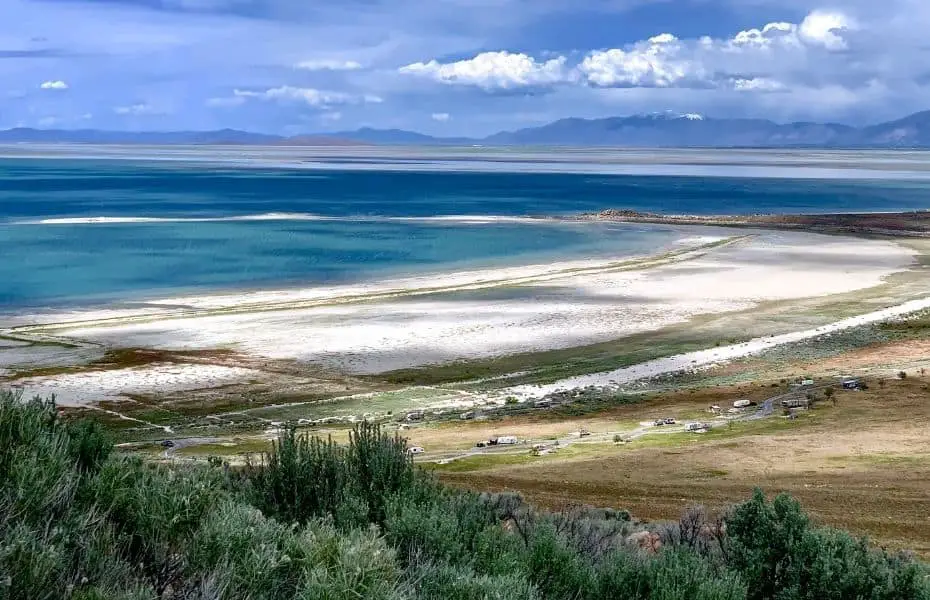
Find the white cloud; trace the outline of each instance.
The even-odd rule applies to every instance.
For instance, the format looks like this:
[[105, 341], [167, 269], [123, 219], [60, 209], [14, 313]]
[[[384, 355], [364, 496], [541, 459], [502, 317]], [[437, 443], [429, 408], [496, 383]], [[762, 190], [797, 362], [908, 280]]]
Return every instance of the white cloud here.
[[472, 86], [488, 90], [507, 90], [545, 86], [565, 81], [569, 74], [565, 68], [566, 58], [562, 56], [545, 61], [539, 61], [525, 54], [502, 51], [481, 53], [470, 59], [449, 63], [440, 63], [435, 60], [410, 64], [399, 69], [400, 73], [429, 78], [445, 84]]
[[39, 127], [44, 128], [48, 128], [56, 125], [61, 122], [57, 117], [49, 116], [38, 119], [38, 123]]
[[[772, 22], [759, 29], [753, 28], [739, 32], [723, 44], [723, 48], [734, 51], [740, 51], [747, 48], [767, 49], [774, 45], [791, 46], [796, 46], [798, 41], [796, 34], [797, 30], [797, 25], [785, 22]], [[704, 48], [711, 49], [718, 45], [720, 41], [706, 37], [701, 39], [701, 43]]]
[[439, 122], [445, 122], [449, 121], [451, 117], [449, 113], [442, 112], [444, 113], [433, 113], [431, 116], [432, 119]]
[[330, 112], [322, 114], [320, 118], [326, 122], [336, 122], [341, 120], [343, 116], [341, 112], [335, 111], [334, 112]]
[[116, 114], [126, 116], [135, 116], [154, 115], [161, 114], [153, 107], [146, 103], [139, 103], [131, 105], [117, 107], [113, 110]]
[[69, 85], [65, 82], [61, 80], [51, 80], [43, 82], [40, 86], [40, 89], [47, 90], [65, 90], [69, 89]]
[[582, 80], [595, 87], [689, 88], [726, 88], [744, 92], [765, 92], [782, 91], [791, 88], [791, 78], [831, 77], [838, 66], [846, 70], [847, 64], [834, 65], [833, 53], [849, 48], [845, 34], [855, 28], [854, 21], [841, 12], [813, 11], [799, 24], [784, 22], [772, 22], [760, 28], [741, 31], [729, 38], [704, 37], [683, 40], [666, 33], [620, 48], [595, 51], [588, 54], [577, 67]]
[[786, 90], [786, 86], [780, 82], [772, 79], [761, 77], [748, 79], [742, 78], [732, 79], [731, 84], [734, 90], [744, 92], [777, 92]]
[[671, 87], [691, 82], [696, 85], [707, 77], [701, 64], [688, 57], [683, 44], [672, 34], [661, 34], [634, 45], [626, 50], [619, 49], [591, 52], [577, 68], [591, 85], [603, 87]]
[[363, 95], [356, 95], [332, 91], [324, 91], [312, 88], [292, 87], [287, 85], [259, 91], [235, 89], [234, 98], [255, 98], [265, 100], [306, 104], [312, 107], [321, 108], [338, 105], [369, 103], [380, 103], [384, 100], [378, 96], [369, 94]]
[[[413, 63], [399, 69], [401, 73], [428, 78], [445, 84], [471, 86], [487, 90], [515, 90], [574, 82], [601, 88], [661, 88], [732, 89], [743, 92], [772, 92], [790, 89], [792, 77], [812, 75], [810, 71], [831, 65], [829, 55], [848, 48], [847, 33], [857, 28], [852, 18], [839, 11], [813, 11], [799, 23], [771, 22], [759, 28], [741, 31], [728, 38], [680, 39], [670, 33], [662, 33], [624, 47], [590, 51], [575, 67], [569, 67], [564, 55], [543, 61], [524, 54], [503, 51], [481, 53], [469, 59], [446, 63], [435, 61]], [[814, 75], [830, 77], [815, 71]]]
[[848, 16], [838, 12], [814, 11], [803, 20], [798, 29], [799, 37], [809, 44], [820, 45], [831, 50], [840, 50], [848, 47], [842, 33], [856, 28], [855, 24]]
[[318, 59], [314, 60], [306, 60], [298, 63], [295, 67], [302, 70], [315, 71], [322, 71], [326, 70], [333, 71], [347, 71], [358, 70], [363, 68], [362, 64], [356, 61], [348, 60], [343, 61], [339, 60], [323, 59]]

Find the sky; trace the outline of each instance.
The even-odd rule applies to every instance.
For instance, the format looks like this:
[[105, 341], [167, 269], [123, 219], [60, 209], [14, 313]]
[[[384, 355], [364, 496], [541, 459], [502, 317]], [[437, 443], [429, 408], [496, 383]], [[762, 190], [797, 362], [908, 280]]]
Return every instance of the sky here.
[[778, 121], [815, 120], [862, 125], [896, 118], [930, 107], [930, 2], [923, 0], [525, 0], [0, 0], [0, 129], [16, 127], [166, 131], [232, 128], [287, 135], [352, 130], [361, 127], [409, 129], [442, 136], [475, 136], [539, 125], [564, 117], [592, 118], [669, 111], [719, 117], [761, 117]]

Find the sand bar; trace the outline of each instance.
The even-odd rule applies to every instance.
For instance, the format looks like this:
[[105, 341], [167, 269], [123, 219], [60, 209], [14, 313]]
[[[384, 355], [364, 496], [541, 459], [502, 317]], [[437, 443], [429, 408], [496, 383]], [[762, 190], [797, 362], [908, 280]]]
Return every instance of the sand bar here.
[[319, 288], [166, 299], [161, 310], [151, 303], [135, 315], [130, 312], [45, 316], [35, 331], [52, 331], [58, 336], [117, 346], [174, 349], [230, 348], [259, 357], [304, 361], [355, 373], [371, 373], [461, 360], [576, 346], [615, 339], [685, 322], [694, 316], [749, 309], [760, 302], [824, 296], [864, 289], [881, 284], [889, 274], [912, 267], [915, 252], [891, 242], [792, 232], [762, 232], [720, 246], [704, 247], [708, 239], [689, 240], [675, 259], [637, 265], [604, 261], [578, 261], [417, 278], [350, 288]]

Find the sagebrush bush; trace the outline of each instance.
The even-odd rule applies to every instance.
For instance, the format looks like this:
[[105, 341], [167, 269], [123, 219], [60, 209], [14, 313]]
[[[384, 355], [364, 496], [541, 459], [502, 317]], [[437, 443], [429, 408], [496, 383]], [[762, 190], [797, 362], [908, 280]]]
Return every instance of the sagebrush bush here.
[[268, 455], [241, 470], [184, 464], [157, 464], [115, 451], [104, 430], [94, 423], [63, 421], [52, 401], [28, 400], [0, 391], [0, 600], [578, 600], [930, 600], [927, 567], [907, 556], [888, 554], [844, 533], [813, 526], [795, 501], [782, 495], [770, 503], [761, 492], [723, 516], [712, 516], [698, 508], [686, 510], [678, 523], [650, 527], [632, 521], [627, 512], [576, 507], [555, 513], [538, 511], [514, 494], [481, 494], [450, 489], [413, 467], [403, 442], [366, 423], [355, 427], [346, 446], [285, 431]]
[[412, 580], [410, 590], [415, 597], [424, 600], [536, 600], [540, 598], [535, 588], [517, 571], [509, 575], [490, 576], [477, 574], [466, 566], [455, 566], [447, 564], [425, 564], [416, 566], [410, 570], [409, 576]]
[[414, 479], [414, 469], [404, 441], [397, 437], [383, 434], [379, 426], [363, 422], [351, 432], [349, 446], [341, 446], [329, 439], [300, 435], [292, 428], [287, 428], [259, 464], [248, 464], [247, 473], [252, 485], [253, 501], [266, 512], [290, 521], [302, 522], [325, 515], [334, 516], [339, 524], [349, 527], [383, 522], [386, 504], [391, 495], [411, 486]]

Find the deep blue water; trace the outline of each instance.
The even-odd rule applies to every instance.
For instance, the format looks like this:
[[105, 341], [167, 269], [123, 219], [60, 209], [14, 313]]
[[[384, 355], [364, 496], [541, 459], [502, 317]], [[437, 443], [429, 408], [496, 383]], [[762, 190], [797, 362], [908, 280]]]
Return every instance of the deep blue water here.
[[173, 163], [159, 164], [122, 161], [0, 159], [0, 220], [60, 216], [224, 216], [276, 212], [294, 212], [336, 216], [377, 215], [406, 216], [458, 215], [547, 215], [616, 208], [669, 213], [714, 214], [880, 211], [930, 208], [930, 181], [855, 181], [755, 178], [631, 176], [549, 173], [379, 171], [375, 170], [333, 171], [212, 167]]
[[[930, 187], [922, 182], [811, 180], [760, 178], [630, 176], [550, 173], [294, 170], [124, 161], [0, 159], [0, 309], [117, 301], [194, 290], [342, 282], [456, 268], [638, 253], [667, 245], [678, 234], [671, 228], [573, 224], [428, 222], [416, 218], [450, 215], [559, 215], [613, 208], [688, 214], [910, 210], [930, 208]], [[136, 217], [168, 219], [153, 223], [120, 223], [36, 224], [39, 220], [79, 217]], [[339, 220], [224, 220], [230, 218], [271, 213], [331, 216]], [[381, 217], [414, 217], [413, 221], [385, 219]]]

